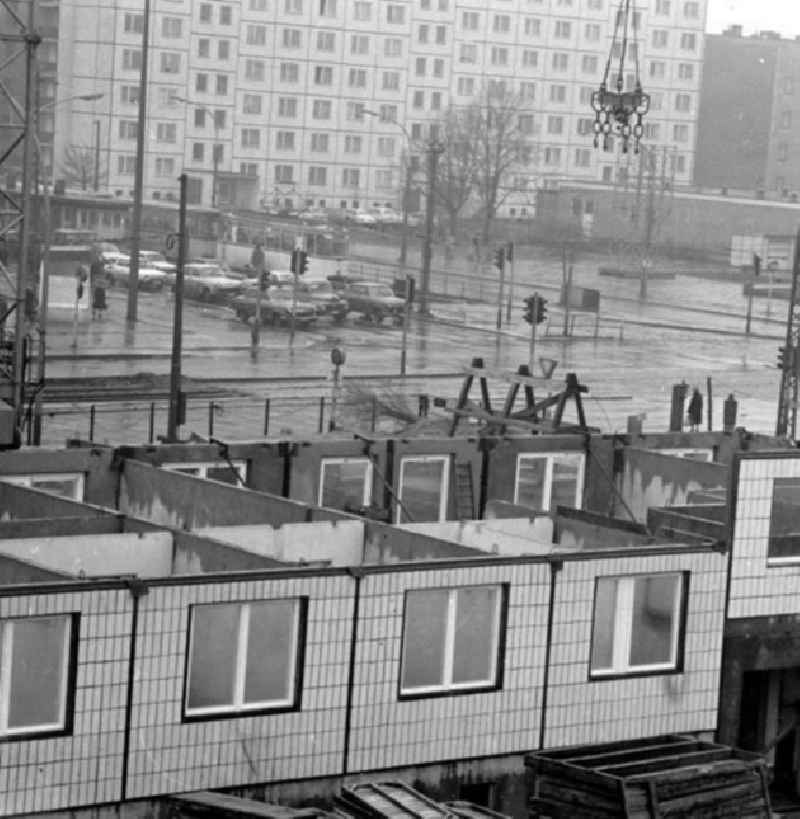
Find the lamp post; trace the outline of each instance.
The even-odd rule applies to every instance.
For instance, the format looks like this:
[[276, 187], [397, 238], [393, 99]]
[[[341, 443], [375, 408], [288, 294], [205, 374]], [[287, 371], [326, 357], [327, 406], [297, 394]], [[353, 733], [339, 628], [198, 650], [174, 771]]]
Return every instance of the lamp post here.
[[202, 111], [211, 116], [214, 132], [214, 143], [212, 147], [212, 161], [213, 165], [212, 178], [211, 207], [215, 209], [217, 201], [217, 190], [219, 166], [220, 162], [219, 141], [219, 134], [220, 128], [217, 120], [216, 111], [202, 104], [196, 103], [186, 98], [176, 95], [170, 95], [169, 100], [175, 102], [181, 102]]
[[[40, 271], [41, 275], [39, 311], [39, 343], [37, 361], [37, 379], [39, 386], [34, 402], [33, 429], [33, 443], [38, 446], [41, 442], [41, 408], [46, 369], [46, 334], [48, 303], [48, 279], [50, 259], [50, 250], [52, 239], [52, 221], [51, 198], [55, 183], [56, 173], [55, 152], [51, 151], [50, 180], [44, 184], [44, 245]], [[64, 99], [44, 104], [37, 109], [37, 115], [43, 111], [53, 109], [74, 101], [94, 102], [103, 98], [104, 93], [74, 95]], [[95, 157], [96, 181], [99, 159], [99, 127], [95, 131], [98, 138]], [[36, 179], [37, 193], [42, 180]], [[97, 119], [96, 126], [100, 125]]]

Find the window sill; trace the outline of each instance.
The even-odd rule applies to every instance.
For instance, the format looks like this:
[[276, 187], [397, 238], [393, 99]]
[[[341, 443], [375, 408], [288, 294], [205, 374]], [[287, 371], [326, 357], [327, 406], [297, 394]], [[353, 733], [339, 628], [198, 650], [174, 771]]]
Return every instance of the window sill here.
[[292, 712], [301, 711], [299, 703], [293, 704], [271, 706], [249, 709], [212, 711], [199, 713], [187, 713], [184, 709], [181, 719], [182, 723], [189, 723], [248, 718], [263, 716], [268, 716]]
[[41, 729], [37, 729], [12, 733], [0, 734], [0, 744], [7, 743], [25, 741], [37, 741], [64, 736], [70, 736], [72, 732], [71, 728], [46, 726]]
[[482, 693], [494, 692], [502, 690], [502, 685], [494, 683], [490, 684], [485, 684], [473, 687], [465, 687], [418, 691], [400, 691], [398, 694], [398, 701], [408, 701], [459, 696]]
[[675, 667], [665, 668], [636, 670], [616, 671], [605, 673], [589, 672], [588, 681], [593, 683], [613, 680], [657, 676], [670, 676], [683, 673], [684, 669]]
[[793, 556], [789, 557], [767, 557], [767, 568], [791, 566], [796, 566], [800, 567], [800, 556]]

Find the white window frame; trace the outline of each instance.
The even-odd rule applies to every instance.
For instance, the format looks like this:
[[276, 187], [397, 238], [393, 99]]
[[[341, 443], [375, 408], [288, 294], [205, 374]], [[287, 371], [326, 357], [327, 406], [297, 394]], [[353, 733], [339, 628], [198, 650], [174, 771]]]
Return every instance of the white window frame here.
[[[69, 682], [70, 656], [73, 639], [74, 620], [72, 614], [50, 614], [48, 615], [26, 618], [11, 618], [0, 621], [0, 737], [12, 737], [44, 733], [63, 732], [67, 726], [67, 702]], [[19, 727], [12, 730], [8, 729], [8, 719], [10, 707], [13, 642], [13, 624], [34, 619], [60, 619], [64, 621], [65, 634], [61, 662], [61, 675], [58, 700], [58, 713], [62, 716], [58, 722]]]
[[[7, 483], [23, 486], [30, 488], [39, 489], [34, 483], [44, 481], [73, 481], [74, 490], [71, 499], [82, 502], [84, 500], [85, 484], [85, 475], [82, 473], [34, 473], [26, 475], [0, 475], [0, 481]], [[43, 489], [39, 491], [49, 491]], [[58, 495], [58, 497], [68, 497], [62, 496]]]
[[179, 471], [183, 474], [188, 474], [187, 470], [192, 469], [198, 472], [197, 476], [208, 480], [208, 469], [230, 469], [232, 465], [239, 476], [242, 484], [246, 484], [247, 478], [247, 460], [243, 459], [233, 459], [230, 463], [221, 460], [217, 461], [199, 462], [171, 462], [162, 464], [160, 467], [168, 471]]
[[[686, 581], [684, 572], [665, 572], [637, 575], [596, 578], [595, 597], [597, 593], [597, 585], [603, 581], [616, 581], [616, 594], [614, 604], [612, 668], [596, 669], [591, 666], [591, 654], [593, 650], [594, 636], [590, 648], [590, 678], [602, 678], [614, 676], [625, 676], [678, 670], [680, 642], [682, 629], [683, 605]], [[673, 631], [671, 637], [670, 658], [667, 662], [632, 666], [629, 661], [633, 628], [633, 604], [635, 584], [636, 580], [665, 576], [677, 578], [672, 614]], [[592, 627], [594, 630], [594, 603], [593, 601], [592, 620]]]
[[450, 470], [450, 455], [436, 455], [420, 456], [405, 456], [401, 458], [398, 490], [397, 494], [399, 502], [396, 506], [396, 523], [402, 522], [403, 508], [402, 504], [405, 472], [406, 463], [419, 463], [440, 462], [444, 464], [440, 486], [439, 511], [438, 522], [447, 520], [447, 514], [449, 494]]
[[372, 495], [373, 473], [373, 463], [370, 458], [362, 457], [343, 457], [339, 458], [322, 458], [320, 465], [320, 476], [318, 490], [318, 498], [317, 502], [321, 507], [323, 500], [323, 493], [325, 481], [325, 468], [329, 465], [340, 465], [361, 463], [365, 465], [364, 482], [362, 497], [362, 505], [367, 506], [371, 503]]
[[[273, 600], [259, 600], [243, 602], [233, 601], [222, 603], [200, 604], [191, 607], [189, 641], [189, 650], [187, 656], [186, 679], [184, 703], [184, 713], [187, 718], [193, 718], [216, 714], [245, 713], [275, 709], [286, 709], [295, 707], [299, 699], [300, 693], [297, 689], [297, 675], [302, 647], [299, 639], [301, 623], [302, 598], [289, 598], [294, 604], [294, 615], [290, 643], [293, 649], [290, 667], [287, 672], [289, 683], [288, 697], [284, 699], [244, 703], [244, 692], [251, 603], [285, 602], [285, 599], [277, 598]], [[190, 708], [188, 702], [191, 678], [191, 665], [195, 635], [194, 622], [194, 612], [199, 606], [234, 605], [239, 606], [239, 618], [234, 682], [233, 703], [217, 706], [200, 707]]]
[[576, 488], [574, 508], [578, 509], [582, 508], [582, 501], [585, 478], [585, 453], [565, 451], [563, 452], [533, 453], [534, 452], [518, 453], [516, 462], [514, 486], [514, 503], [519, 504], [520, 488], [520, 472], [522, 462], [526, 460], [546, 459], [546, 464], [541, 511], [551, 511], [552, 497], [553, 474], [555, 459], [562, 460], [577, 461], [579, 466]]
[[[403, 621], [402, 653], [399, 680], [400, 697], [411, 698], [430, 694], [449, 693], [494, 688], [499, 684], [502, 661], [499, 650], [501, 636], [500, 632], [504, 597], [504, 590], [501, 584], [479, 585], [448, 588], [429, 588], [406, 590]], [[406, 613], [411, 595], [415, 592], [429, 592], [432, 591], [448, 591], [447, 620], [445, 635], [443, 680], [442, 684], [403, 688], [403, 672], [405, 667], [408, 644], [406, 637]], [[494, 589], [496, 598], [493, 616], [492, 641], [489, 654], [493, 663], [492, 674], [487, 679], [458, 683], [452, 681], [454, 660], [455, 628], [458, 592], [467, 591], [475, 588]]]

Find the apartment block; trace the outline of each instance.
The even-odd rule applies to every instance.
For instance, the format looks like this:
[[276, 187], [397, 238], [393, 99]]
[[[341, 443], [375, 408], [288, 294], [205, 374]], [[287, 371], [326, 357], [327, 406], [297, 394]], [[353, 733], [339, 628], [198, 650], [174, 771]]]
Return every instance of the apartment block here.
[[[189, 174], [191, 201], [209, 206], [215, 177], [219, 203], [256, 207], [263, 203], [348, 207], [400, 202], [407, 164], [424, 162], [425, 145], [448, 106], [467, 106], [492, 86], [520, 95], [520, 127], [530, 136], [531, 160], [512, 180], [515, 192], [504, 208], [533, 207], [536, 187], [565, 180], [610, 180], [616, 157], [593, 147], [591, 94], [599, 85], [608, 56], [620, 57], [620, 33], [614, 43], [617, 4], [604, 0], [397, 0], [244, 0], [240, 2], [153, 0], [151, 17], [147, 123], [144, 158], [145, 199], [176, 197], [178, 173]], [[103, 93], [100, 101], [57, 109], [58, 157], [71, 145], [98, 151], [104, 172], [104, 190], [119, 197], [131, 195], [136, 157], [136, 122], [143, 21], [140, 5], [124, 0], [93, 3], [60, 5], [59, 93]], [[704, 0], [654, 0], [636, 10], [629, 35], [625, 85], [635, 82], [634, 55], [638, 60], [642, 84], [652, 99], [646, 121], [646, 143], [675, 149], [676, 183], [689, 183], [693, 172], [706, 7]]]

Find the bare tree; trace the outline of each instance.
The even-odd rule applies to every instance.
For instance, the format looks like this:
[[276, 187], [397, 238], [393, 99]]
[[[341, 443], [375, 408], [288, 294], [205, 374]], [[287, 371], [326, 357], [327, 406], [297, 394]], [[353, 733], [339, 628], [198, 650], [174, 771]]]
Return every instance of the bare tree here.
[[[98, 184], [104, 173], [103, 169], [96, 166], [97, 159], [96, 150], [89, 146], [69, 145], [65, 151], [60, 168], [62, 177], [67, 185], [79, 185], [83, 191]], [[97, 174], [98, 178], [94, 179]]]
[[450, 234], [455, 237], [459, 218], [465, 206], [473, 196], [478, 165], [477, 160], [477, 144], [472, 131], [472, 122], [476, 116], [474, 106], [464, 108], [450, 107], [439, 124], [439, 131], [444, 149], [437, 164], [437, 177], [435, 181], [434, 190], [437, 202], [443, 206], [447, 214]]

